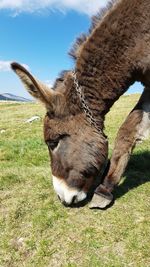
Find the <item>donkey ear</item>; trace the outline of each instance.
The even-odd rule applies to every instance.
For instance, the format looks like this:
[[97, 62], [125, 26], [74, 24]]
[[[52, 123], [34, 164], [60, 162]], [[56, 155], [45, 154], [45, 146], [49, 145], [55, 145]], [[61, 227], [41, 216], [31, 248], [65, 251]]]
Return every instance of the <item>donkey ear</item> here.
[[15, 62], [13, 62], [12, 64], [11, 62], [11, 67], [19, 77], [23, 83], [30, 94], [35, 98], [41, 101], [45, 104], [48, 109], [52, 108], [53, 110], [57, 100], [56, 102], [57, 97], [59, 94], [55, 92], [47, 86], [39, 81], [35, 78], [21, 65]]

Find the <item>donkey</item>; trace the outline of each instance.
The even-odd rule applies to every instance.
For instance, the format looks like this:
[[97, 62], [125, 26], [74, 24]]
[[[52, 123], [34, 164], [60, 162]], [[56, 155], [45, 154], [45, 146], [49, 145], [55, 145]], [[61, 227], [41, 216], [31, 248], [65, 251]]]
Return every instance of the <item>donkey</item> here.
[[[50, 154], [54, 188], [59, 198], [64, 205], [71, 206], [83, 203], [93, 194], [96, 188], [93, 200], [93, 206], [95, 205], [103, 208], [112, 201], [112, 191], [114, 187], [118, 182], [125, 168], [131, 152], [137, 141], [149, 129], [150, 111], [150, 0], [120, 0], [118, 1], [112, 1], [105, 9], [92, 19], [92, 24], [89, 34], [81, 36], [76, 42], [70, 53], [75, 61], [75, 66], [73, 70], [68, 71], [64, 71], [56, 81], [53, 88], [50, 89], [31, 75], [24, 67], [17, 63], [12, 63], [12, 68], [20, 78], [31, 95], [37, 99], [44, 103], [47, 112], [44, 121], [44, 137]], [[102, 181], [101, 175], [106, 167], [108, 155], [108, 143], [107, 138], [104, 133], [104, 124], [105, 116], [108, 112], [114, 103], [135, 81], [141, 81], [145, 87], [144, 92], [138, 104], [133, 110], [119, 131], [111, 162], [109, 171], [104, 180], [102, 185], [98, 186]], [[94, 202], [96, 197], [98, 197], [98, 204]]]

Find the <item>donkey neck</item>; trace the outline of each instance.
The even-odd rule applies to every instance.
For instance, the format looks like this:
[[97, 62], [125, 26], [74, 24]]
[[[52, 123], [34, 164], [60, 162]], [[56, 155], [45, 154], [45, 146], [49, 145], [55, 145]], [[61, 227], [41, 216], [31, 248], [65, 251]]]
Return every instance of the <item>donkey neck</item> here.
[[81, 86], [90, 108], [103, 117], [104, 117], [114, 103], [128, 88], [135, 81], [136, 61], [138, 54], [136, 50], [136, 45], [143, 36], [141, 19], [144, 8], [143, 1], [139, 1], [138, 5], [135, 0], [129, 1], [125, 0], [123, 1], [119, 1], [114, 7], [104, 18], [91, 33], [82, 44], [78, 50], [76, 65], [77, 78], [80, 86]]
[[81, 71], [77, 67], [76, 75], [79, 85], [83, 93], [86, 102], [92, 112], [94, 116], [98, 117], [99, 116], [103, 119], [110, 109], [115, 102], [127, 90], [130, 85], [132, 85], [135, 80], [134, 78], [135, 76], [132, 70], [132, 64], [124, 60], [118, 62], [114, 62], [113, 58], [110, 57], [108, 64], [109, 65], [107, 69], [105, 67], [99, 68], [101, 69], [94, 70], [94, 68], [89, 71], [90, 65], [87, 64], [87, 70]]

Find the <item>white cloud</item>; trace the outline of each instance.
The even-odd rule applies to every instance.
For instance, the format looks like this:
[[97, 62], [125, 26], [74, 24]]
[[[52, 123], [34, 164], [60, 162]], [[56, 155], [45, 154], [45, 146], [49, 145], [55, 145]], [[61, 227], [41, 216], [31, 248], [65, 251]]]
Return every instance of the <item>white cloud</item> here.
[[53, 10], [57, 9], [63, 12], [67, 10], [74, 10], [88, 15], [92, 15], [96, 13], [100, 7], [104, 7], [108, 1], [109, 0], [42, 0], [44, 1], [38, 0], [1, 0], [0, 3], [0, 9], [8, 9], [12, 11], [14, 15], [23, 12], [29, 12], [29, 13], [45, 11]]
[[[11, 70], [10, 64], [13, 62], [11, 61], [0, 61], [0, 72], [6, 71], [4, 72], [9, 71]], [[28, 70], [29, 70], [29, 66], [25, 64], [20, 64], [23, 66]]]

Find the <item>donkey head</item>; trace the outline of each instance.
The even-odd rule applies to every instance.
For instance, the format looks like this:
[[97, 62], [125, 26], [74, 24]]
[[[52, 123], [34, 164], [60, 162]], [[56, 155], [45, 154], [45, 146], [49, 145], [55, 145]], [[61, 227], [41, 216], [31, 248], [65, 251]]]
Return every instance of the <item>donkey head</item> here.
[[72, 206], [83, 203], [95, 189], [99, 175], [106, 161], [108, 148], [107, 145], [107, 141], [103, 134], [101, 134], [93, 127], [90, 124], [87, 120], [85, 115], [81, 108], [79, 99], [75, 91], [72, 72], [68, 72], [64, 73], [62, 78], [57, 80], [53, 89], [51, 89], [37, 80], [23, 67], [17, 63], [12, 63], [12, 68], [20, 78], [31, 95], [37, 99], [44, 103], [47, 112], [44, 121], [44, 135], [45, 141], [48, 147], [51, 160], [51, 164], [54, 188], [59, 198], [63, 204]]

